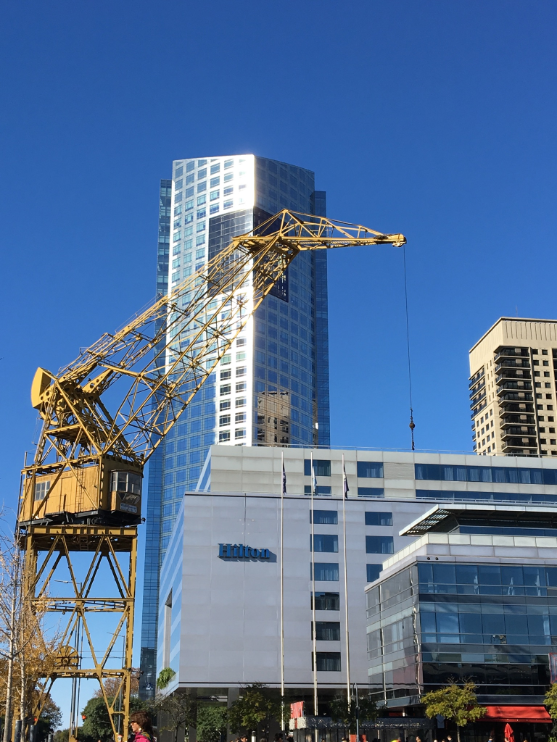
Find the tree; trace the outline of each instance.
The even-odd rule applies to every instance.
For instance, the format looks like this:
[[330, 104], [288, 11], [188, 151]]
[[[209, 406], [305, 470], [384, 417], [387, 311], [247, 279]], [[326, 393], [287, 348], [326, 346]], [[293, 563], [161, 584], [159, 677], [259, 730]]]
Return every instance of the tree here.
[[259, 730], [259, 725], [264, 722], [267, 728], [272, 718], [280, 722], [280, 714], [281, 710], [280, 699], [274, 692], [267, 690], [265, 684], [255, 683], [241, 690], [240, 698], [232, 704], [228, 712], [229, 725], [233, 733], [243, 731], [248, 733]]
[[329, 706], [331, 718], [336, 722], [344, 724], [352, 733], [356, 733], [357, 718], [361, 721], [374, 721], [377, 717], [377, 707], [375, 701], [368, 696], [360, 696], [358, 702], [358, 707], [354, 698], [349, 700], [343, 695], [339, 695], [332, 700]]
[[[4, 742], [10, 738], [13, 717], [18, 716], [22, 723], [22, 737], [26, 736], [26, 727], [32, 718], [42, 693], [41, 679], [53, 669], [60, 647], [59, 637], [52, 631], [47, 639], [44, 629], [45, 612], [32, 605], [23, 574], [23, 560], [18, 541], [4, 519], [0, 511], [0, 697], [5, 709]], [[48, 705], [48, 697], [44, 700]]]
[[553, 683], [545, 695], [544, 703], [553, 722], [552, 729], [550, 735], [550, 742], [557, 742], [557, 683]]
[[227, 709], [221, 705], [208, 704], [198, 707], [196, 728], [197, 734], [197, 739], [201, 742], [220, 742], [222, 736], [226, 734], [227, 720]]
[[[94, 740], [96, 742], [99, 740], [112, 740], [114, 736], [107, 708], [103, 697], [94, 697], [89, 700], [81, 713], [84, 718], [80, 736]], [[137, 697], [133, 695], [130, 699], [130, 713], [144, 709], [146, 705]], [[127, 736], [127, 730], [122, 730], [123, 737]], [[110, 702], [114, 699], [109, 698]]]
[[168, 730], [174, 732], [174, 740], [176, 742], [180, 728], [196, 727], [197, 714], [197, 704], [194, 698], [186, 692], [177, 691], [168, 695], [158, 693], [149, 707], [152, 713], [156, 714], [160, 721], [158, 727], [160, 731]]
[[461, 688], [453, 681], [447, 686], [438, 690], [427, 693], [421, 699], [425, 707], [426, 716], [430, 718], [439, 715], [455, 722], [457, 730], [457, 740], [460, 742], [460, 727], [480, 718], [486, 713], [486, 708], [479, 705], [475, 694], [476, 687], [472, 680], [467, 680]]
[[[105, 691], [108, 697], [113, 697], [120, 691], [121, 679], [116, 677], [109, 677], [104, 682]], [[133, 696], [137, 696], [139, 692], [139, 686], [140, 668], [132, 668], [130, 695]], [[94, 697], [102, 697], [102, 691], [100, 688], [94, 693]]]

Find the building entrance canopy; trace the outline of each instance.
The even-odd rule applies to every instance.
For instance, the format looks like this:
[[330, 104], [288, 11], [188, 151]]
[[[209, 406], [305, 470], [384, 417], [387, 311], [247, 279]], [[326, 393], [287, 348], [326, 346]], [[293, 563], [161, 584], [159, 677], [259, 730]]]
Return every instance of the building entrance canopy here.
[[538, 706], [512, 706], [486, 706], [487, 712], [480, 720], [485, 721], [491, 720], [505, 722], [534, 722], [551, 723], [551, 719], [545, 707], [540, 705]]

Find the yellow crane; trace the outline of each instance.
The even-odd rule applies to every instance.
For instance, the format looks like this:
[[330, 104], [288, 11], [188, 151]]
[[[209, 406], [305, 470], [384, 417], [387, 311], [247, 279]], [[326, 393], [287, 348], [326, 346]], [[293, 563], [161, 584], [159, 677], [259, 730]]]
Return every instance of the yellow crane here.
[[[401, 246], [407, 242], [402, 234], [383, 234], [361, 226], [283, 210], [246, 234], [236, 237], [200, 270], [136, 316], [116, 333], [107, 333], [56, 374], [39, 367], [32, 382], [31, 399], [43, 422], [33, 462], [24, 467], [18, 522], [21, 547], [24, 551], [24, 593], [37, 609], [61, 613], [63, 622], [62, 648], [47, 681], [35, 715], [39, 715], [54, 680], [59, 677], [98, 679], [115, 736], [128, 730], [136, 569], [137, 526], [141, 520], [141, 491], [144, 465], [299, 251], [385, 244]], [[90, 612], [118, 613], [117, 627], [103, 652], [95, 651], [96, 640], [87, 620]], [[118, 635], [124, 633], [123, 667], [115, 667], [111, 659]], [[71, 596], [61, 597], [56, 572], [63, 567], [69, 578]], [[78, 579], [75, 564], [77, 552], [88, 559], [84, 578]], [[117, 692], [109, 699], [104, 681], [116, 677]], [[96, 579], [102, 566], [107, 567], [114, 584]], [[79, 631], [86, 651], [76, 645]]]

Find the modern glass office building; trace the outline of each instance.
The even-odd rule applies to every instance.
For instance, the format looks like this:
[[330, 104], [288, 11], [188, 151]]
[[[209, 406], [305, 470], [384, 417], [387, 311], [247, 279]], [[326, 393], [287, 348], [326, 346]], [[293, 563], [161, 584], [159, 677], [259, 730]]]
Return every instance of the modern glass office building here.
[[[142, 678], [140, 692], [144, 698], [154, 693], [159, 570], [184, 493], [195, 488], [210, 447], [214, 443], [236, 446], [327, 446], [330, 442], [328, 357], [327, 251], [301, 253], [238, 337], [231, 348], [150, 461], [141, 653]], [[282, 209], [325, 216], [326, 208], [325, 192], [315, 190], [315, 173], [303, 168], [249, 154], [236, 156], [175, 160], [172, 181], [161, 181], [161, 198], [157, 270], [157, 291], [166, 291], [194, 273], [229, 244], [231, 237], [246, 233]]]
[[401, 531], [401, 535], [418, 537], [416, 541], [386, 561], [379, 579], [367, 588], [367, 639], [369, 684], [379, 701], [410, 714], [420, 709], [421, 695], [452, 682], [474, 681], [480, 703], [486, 707], [485, 717], [466, 731], [467, 739], [484, 739], [495, 731], [502, 736], [503, 728], [497, 730], [497, 723], [513, 722], [522, 725], [513, 730], [530, 738], [548, 731], [530, 725], [550, 722], [542, 702], [553, 678], [557, 646], [557, 511], [554, 505], [487, 505], [454, 502], [438, 505]]

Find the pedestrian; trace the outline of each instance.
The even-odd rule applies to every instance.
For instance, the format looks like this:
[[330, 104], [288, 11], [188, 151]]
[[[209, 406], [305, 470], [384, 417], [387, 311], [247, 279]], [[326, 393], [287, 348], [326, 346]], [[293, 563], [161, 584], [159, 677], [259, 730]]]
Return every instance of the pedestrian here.
[[134, 737], [134, 742], [151, 742], [153, 736], [153, 732], [150, 717], [145, 711], [137, 711], [132, 714], [130, 718], [130, 724]]

